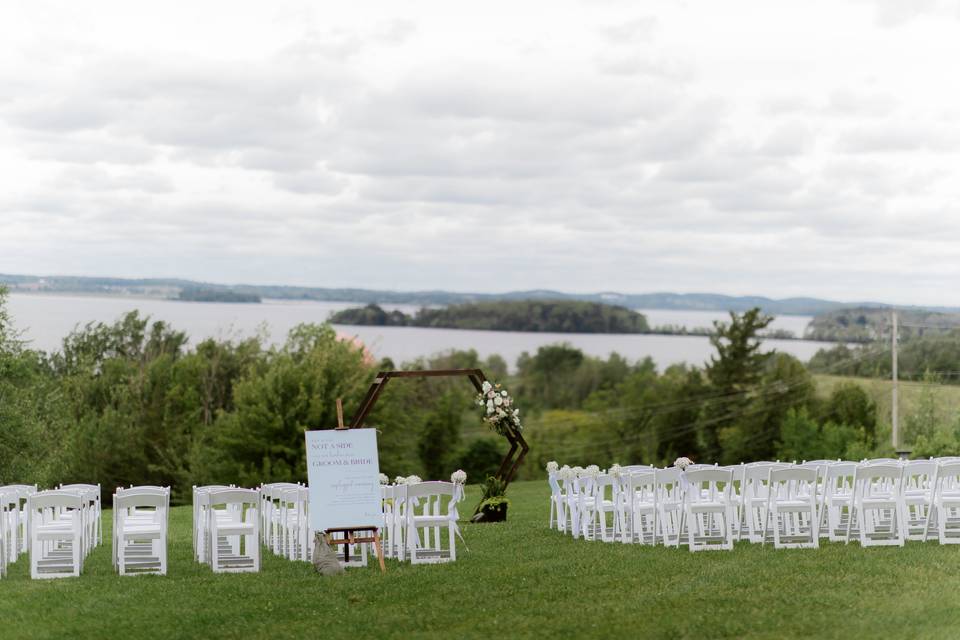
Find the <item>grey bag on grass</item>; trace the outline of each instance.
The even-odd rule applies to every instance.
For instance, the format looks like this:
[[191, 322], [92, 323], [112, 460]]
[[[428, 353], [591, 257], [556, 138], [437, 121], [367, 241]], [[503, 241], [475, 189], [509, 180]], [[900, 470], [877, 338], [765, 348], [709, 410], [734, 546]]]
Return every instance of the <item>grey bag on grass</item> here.
[[317, 571], [324, 576], [338, 575], [344, 572], [344, 568], [341, 566], [336, 553], [328, 544], [325, 537], [322, 532], [315, 533], [315, 542], [312, 562]]

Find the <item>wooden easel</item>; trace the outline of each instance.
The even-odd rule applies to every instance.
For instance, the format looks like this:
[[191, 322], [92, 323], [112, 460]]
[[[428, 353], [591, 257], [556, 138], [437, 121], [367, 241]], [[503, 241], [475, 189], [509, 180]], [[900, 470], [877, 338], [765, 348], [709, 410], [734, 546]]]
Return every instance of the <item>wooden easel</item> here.
[[[324, 537], [330, 546], [345, 545], [344, 554], [345, 563], [350, 561], [350, 545], [360, 543], [373, 543], [382, 574], [386, 570], [378, 526], [360, 526], [344, 528], [332, 528], [324, 531]], [[344, 425], [342, 402], [341, 398], [337, 398], [336, 403], [338, 425], [335, 430], [345, 430], [351, 428]], [[333, 533], [341, 533], [344, 537], [334, 538]], [[357, 532], [366, 534], [358, 537]]]

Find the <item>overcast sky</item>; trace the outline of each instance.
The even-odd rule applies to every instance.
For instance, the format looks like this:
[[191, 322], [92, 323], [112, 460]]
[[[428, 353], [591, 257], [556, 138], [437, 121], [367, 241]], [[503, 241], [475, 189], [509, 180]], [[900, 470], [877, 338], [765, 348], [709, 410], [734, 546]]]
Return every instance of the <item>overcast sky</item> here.
[[0, 273], [183, 277], [211, 281], [474, 291], [552, 288], [568, 291], [696, 291], [960, 305], [960, 0], [739, 1], [525, 1], [177, 2], [26, 1], [0, 3]]

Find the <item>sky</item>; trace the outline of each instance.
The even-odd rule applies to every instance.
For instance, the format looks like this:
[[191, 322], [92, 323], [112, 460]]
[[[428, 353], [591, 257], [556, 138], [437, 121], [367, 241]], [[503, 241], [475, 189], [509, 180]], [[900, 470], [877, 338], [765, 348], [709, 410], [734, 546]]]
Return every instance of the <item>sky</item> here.
[[960, 305], [960, 260], [960, 0], [646, 1], [595, 0], [318, 2], [14, 0], [0, 4], [0, 273], [192, 278], [211, 282], [493, 292], [544, 287], [570, 292], [705, 292]]

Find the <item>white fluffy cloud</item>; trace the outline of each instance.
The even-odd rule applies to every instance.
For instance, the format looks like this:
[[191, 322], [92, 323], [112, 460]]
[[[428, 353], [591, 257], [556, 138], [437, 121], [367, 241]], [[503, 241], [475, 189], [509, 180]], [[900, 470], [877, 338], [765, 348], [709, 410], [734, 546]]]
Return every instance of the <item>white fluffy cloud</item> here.
[[320, 5], [309, 2], [61, 2], [6, 3], [0, 14], [0, 272], [189, 277], [208, 280], [343, 286], [493, 290], [541, 287], [583, 291], [707, 291], [960, 304], [944, 293], [956, 278], [955, 244], [960, 240], [960, 91], [951, 79], [960, 51], [960, 4], [948, 1], [822, 0], [791, 5], [752, 0], [719, 3], [543, 1], [475, 6], [431, 0]]

